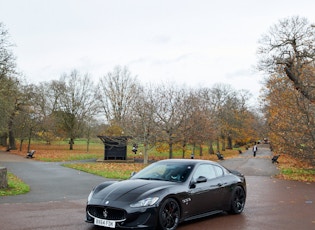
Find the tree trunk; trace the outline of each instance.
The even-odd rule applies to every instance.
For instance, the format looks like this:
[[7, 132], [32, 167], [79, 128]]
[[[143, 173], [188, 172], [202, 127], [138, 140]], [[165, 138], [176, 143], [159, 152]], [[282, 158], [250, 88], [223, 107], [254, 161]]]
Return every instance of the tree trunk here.
[[32, 128], [30, 128], [29, 136], [28, 141], [28, 146], [27, 151], [29, 154], [30, 150], [31, 142]]
[[13, 129], [13, 127], [14, 113], [12, 113], [10, 117], [8, 125], [9, 135], [9, 148], [13, 150], [16, 150], [16, 145]]
[[225, 141], [225, 137], [223, 135], [222, 140], [222, 149], [220, 150], [225, 151], [226, 147]]
[[172, 159], [173, 155], [173, 143], [172, 132], [170, 132], [169, 135], [169, 159]]
[[19, 151], [21, 152], [22, 151], [22, 147], [23, 145], [24, 139], [21, 139], [20, 142], [20, 146]]
[[89, 153], [89, 148], [90, 142], [90, 138], [88, 138], [87, 141], [87, 147], [86, 152]]
[[147, 143], [144, 143], [144, 164], [148, 164], [148, 147]]
[[70, 138], [69, 144], [70, 146], [70, 150], [73, 150], [74, 141], [73, 138]]
[[186, 146], [186, 141], [183, 142], [182, 151], [182, 158], [184, 159], [185, 158]]
[[214, 154], [213, 143], [211, 139], [209, 142], [208, 153], [210, 154]]
[[4, 131], [1, 135], [1, 145], [3, 146], [7, 146], [7, 133], [5, 132]]
[[306, 98], [312, 103], [315, 103], [315, 96], [311, 93], [312, 91], [307, 89], [301, 82], [301, 80], [296, 76], [292, 73], [290, 65], [287, 65], [284, 69], [286, 74], [288, 77], [293, 83], [296, 89], [297, 90]]
[[173, 153], [173, 144], [171, 141], [169, 144], [169, 158], [172, 159]]
[[202, 156], [203, 156], [203, 149], [201, 144], [199, 147], [199, 155]]
[[220, 145], [219, 136], [216, 141], [217, 151], [218, 153], [220, 150]]
[[228, 144], [227, 149], [232, 149], [232, 139], [231, 135], [228, 135]]

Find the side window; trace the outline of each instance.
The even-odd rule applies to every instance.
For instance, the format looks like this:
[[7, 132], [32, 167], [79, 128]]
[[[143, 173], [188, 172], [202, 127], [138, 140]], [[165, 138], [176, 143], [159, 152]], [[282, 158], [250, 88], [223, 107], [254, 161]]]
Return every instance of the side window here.
[[206, 178], [211, 179], [212, 179], [216, 177], [216, 173], [213, 166], [211, 165], [209, 165], [208, 169], [209, 169], [208, 173], [208, 177]]
[[193, 179], [196, 181], [198, 177], [202, 176], [207, 178], [208, 179], [212, 179], [216, 177], [216, 173], [212, 165], [208, 164], [202, 164], [204, 165], [200, 165], [197, 169], [193, 176]]
[[223, 172], [222, 168], [221, 168], [217, 166], [213, 166], [214, 169], [216, 173], [216, 176], [219, 177], [223, 176], [224, 172]]

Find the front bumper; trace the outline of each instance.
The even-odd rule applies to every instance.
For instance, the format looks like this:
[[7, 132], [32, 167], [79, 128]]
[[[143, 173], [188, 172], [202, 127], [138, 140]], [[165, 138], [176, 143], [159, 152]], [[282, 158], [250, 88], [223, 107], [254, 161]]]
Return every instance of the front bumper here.
[[86, 210], [86, 222], [94, 224], [94, 218], [96, 218], [115, 221], [115, 228], [128, 229], [150, 229], [155, 228], [157, 223], [158, 217], [158, 208], [156, 207], [132, 208], [128, 209], [128, 210], [117, 208], [105, 206], [91, 205], [87, 205]]

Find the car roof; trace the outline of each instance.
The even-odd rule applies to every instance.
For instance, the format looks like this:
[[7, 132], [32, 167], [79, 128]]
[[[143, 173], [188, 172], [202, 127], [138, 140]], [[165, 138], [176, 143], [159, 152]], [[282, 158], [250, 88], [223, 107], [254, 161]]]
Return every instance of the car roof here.
[[209, 163], [222, 166], [221, 165], [214, 161], [209, 160], [195, 159], [164, 159], [166, 160], [161, 160], [157, 162], [164, 162], [168, 163], [166, 162], [173, 163], [185, 163], [185, 164], [189, 163], [194, 165], [204, 163]]

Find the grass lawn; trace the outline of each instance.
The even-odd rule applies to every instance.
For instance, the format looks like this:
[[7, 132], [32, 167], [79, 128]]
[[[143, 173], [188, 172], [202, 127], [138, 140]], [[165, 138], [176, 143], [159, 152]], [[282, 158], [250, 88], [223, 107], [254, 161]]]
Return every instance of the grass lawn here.
[[118, 179], [128, 179], [130, 176], [132, 172], [137, 172], [139, 171], [146, 166], [147, 165], [145, 165], [141, 163], [103, 163], [97, 162], [99, 163], [88, 163], [66, 164], [62, 165], [66, 167], [67, 167], [86, 172], [97, 175], [107, 178]]
[[12, 173], [8, 172], [7, 174], [8, 184], [8, 188], [6, 189], [0, 189], [0, 196], [6, 196], [17, 195], [26, 193], [30, 191], [30, 187]]
[[[103, 159], [104, 155], [104, 144], [100, 141], [96, 140], [90, 144], [88, 152], [87, 150], [86, 141], [75, 141], [74, 150], [69, 150], [69, 146], [67, 142], [62, 141], [53, 143], [50, 146], [43, 143], [33, 143], [31, 149], [36, 150], [35, 156], [35, 160], [50, 162], [63, 162], [90, 159]], [[94, 162], [92, 163], [63, 164], [64, 166], [109, 178], [118, 179], [128, 179], [132, 171], [139, 171], [146, 165], [133, 163], [104, 163]], [[315, 182], [315, 169], [287, 155], [281, 155], [278, 166], [280, 173], [277, 177], [281, 179], [292, 180], [296, 180], [310, 182]], [[168, 158], [167, 146], [158, 148], [163, 150], [163, 152], [152, 149], [149, 153], [149, 159], [155, 161]], [[128, 146], [127, 151], [127, 159], [143, 160], [142, 149], [140, 145], [136, 156], [131, 150], [131, 146]], [[207, 154], [207, 148], [204, 147], [203, 152], [203, 156], [200, 156], [198, 151], [195, 152], [195, 159], [204, 159], [217, 161], [216, 155], [211, 155]], [[239, 155], [237, 148], [233, 150], [227, 150], [222, 152], [225, 158], [226, 159], [235, 157]], [[11, 152], [26, 157], [26, 146], [23, 146], [22, 151], [16, 150], [11, 150]], [[182, 158], [182, 151], [178, 149], [174, 148], [173, 158]], [[185, 158], [190, 158], [190, 150], [186, 150]]]
[[[36, 160], [48, 162], [59, 162], [79, 160], [92, 159], [102, 158], [103, 154], [104, 148], [103, 144], [96, 142], [92, 142], [89, 147], [89, 151], [87, 151], [87, 147], [85, 142], [80, 142], [82, 141], [75, 142], [74, 149], [69, 151], [69, 143], [62, 141], [56, 142], [49, 145], [44, 143], [38, 142], [31, 144], [31, 150], [35, 150], [34, 159]], [[21, 152], [19, 149], [9, 151], [15, 154], [20, 155], [24, 157], [27, 155], [27, 148], [26, 144], [23, 144]]]
[[294, 180], [308, 182], [315, 182], [315, 169], [313, 168], [309, 165], [303, 162], [297, 160], [287, 155], [281, 155], [279, 159], [278, 160], [279, 162], [278, 167], [280, 171], [280, 174], [276, 177], [280, 179], [290, 180]]

